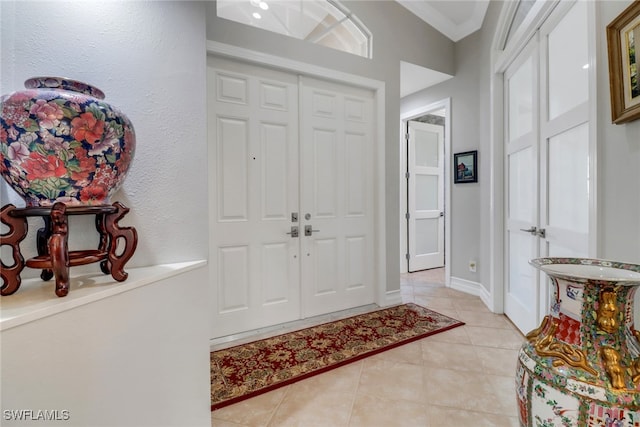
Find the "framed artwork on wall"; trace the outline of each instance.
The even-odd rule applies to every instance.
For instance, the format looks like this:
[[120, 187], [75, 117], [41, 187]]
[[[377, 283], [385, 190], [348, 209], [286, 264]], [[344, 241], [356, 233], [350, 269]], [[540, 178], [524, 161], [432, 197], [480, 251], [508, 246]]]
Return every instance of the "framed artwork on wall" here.
[[477, 182], [477, 151], [466, 151], [468, 152], [456, 153], [454, 155], [454, 168], [455, 172], [454, 177], [454, 183], [468, 183]]
[[612, 116], [612, 123], [619, 124], [629, 122], [640, 118], [640, 0], [636, 0], [606, 27], [607, 36]]

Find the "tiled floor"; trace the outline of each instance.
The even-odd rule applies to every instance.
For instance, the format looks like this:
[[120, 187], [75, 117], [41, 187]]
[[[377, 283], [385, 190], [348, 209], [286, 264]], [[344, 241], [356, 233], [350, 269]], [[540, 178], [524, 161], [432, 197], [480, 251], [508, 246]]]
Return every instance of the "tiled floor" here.
[[402, 302], [414, 302], [465, 322], [464, 326], [417, 341], [212, 412], [212, 427], [265, 426], [335, 427], [448, 426], [462, 427], [499, 426], [517, 426], [514, 381], [517, 352], [524, 338], [504, 316], [492, 314], [479, 298], [444, 287], [444, 271], [440, 269], [404, 275], [401, 280]]

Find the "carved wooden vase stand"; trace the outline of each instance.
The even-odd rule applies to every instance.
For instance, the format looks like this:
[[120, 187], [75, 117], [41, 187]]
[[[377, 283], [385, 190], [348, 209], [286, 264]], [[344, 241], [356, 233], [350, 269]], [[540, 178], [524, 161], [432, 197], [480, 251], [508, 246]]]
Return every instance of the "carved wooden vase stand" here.
[[[12, 248], [13, 265], [6, 265], [3, 260], [0, 274], [3, 283], [0, 292], [3, 296], [12, 294], [18, 290], [21, 284], [21, 273], [25, 266], [42, 270], [41, 275], [42, 280], [49, 280], [55, 276], [55, 292], [59, 297], [66, 296], [69, 291], [69, 267], [99, 262], [103, 274], [110, 274], [117, 281], [125, 281], [128, 275], [124, 270], [124, 265], [132, 257], [137, 245], [137, 233], [134, 227], [120, 227], [118, 223], [130, 209], [118, 202], [112, 205], [84, 206], [67, 206], [59, 201], [51, 207], [35, 207], [17, 208], [11, 204], [4, 206], [0, 212], [0, 221], [8, 227], [8, 232], [0, 235], [0, 245], [6, 245]], [[68, 215], [95, 215], [96, 229], [100, 236], [98, 248], [94, 249], [69, 251], [68, 244], [69, 227], [68, 222]], [[37, 237], [38, 256], [29, 259], [25, 262], [20, 250], [20, 243], [27, 235], [27, 217], [40, 216], [44, 219], [44, 227], [38, 230]]]

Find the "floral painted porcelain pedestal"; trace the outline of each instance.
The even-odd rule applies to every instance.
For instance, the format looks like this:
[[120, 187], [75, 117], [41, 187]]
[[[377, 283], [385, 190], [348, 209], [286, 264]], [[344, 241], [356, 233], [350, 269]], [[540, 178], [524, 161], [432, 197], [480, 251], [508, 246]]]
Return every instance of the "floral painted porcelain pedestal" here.
[[551, 280], [552, 288], [551, 310], [538, 328], [530, 332], [519, 353], [516, 375], [516, 393], [521, 426], [552, 427], [583, 427], [600, 426], [623, 427], [640, 426], [640, 334], [634, 328], [634, 294], [640, 283], [640, 265], [592, 259], [560, 258], [541, 258], [530, 261], [533, 266], [546, 273]]

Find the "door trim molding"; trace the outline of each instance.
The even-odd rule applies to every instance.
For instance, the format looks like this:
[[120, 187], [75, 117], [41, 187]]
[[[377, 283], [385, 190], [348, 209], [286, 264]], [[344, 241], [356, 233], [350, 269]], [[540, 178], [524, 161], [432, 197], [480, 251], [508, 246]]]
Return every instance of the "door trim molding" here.
[[222, 56], [286, 71], [327, 80], [327, 79], [350, 85], [369, 89], [374, 92], [375, 116], [376, 125], [375, 129], [374, 144], [376, 152], [374, 174], [377, 178], [374, 184], [375, 208], [375, 223], [374, 228], [375, 238], [376, 268], [374, 275], [374, 284], [376, 291], [376, 303], [380, 306], [388, 306], [396, 303], [396, 298], [390, 297], [386, 287], [386, 195], [385, 191], [386, 181], [385, 154], [385, 82], [364, 77], [294, 60], [219, 42], [208, 40], [206, 44], [207, 54]]
[[400, 204], [399, 208], [401, 213], [400, 218], [400, 246], [401, 250], [400, 259], [400, 272], [407, 272], [407, 267], [404, 250], [407, 246], [407, 240], [406, 231], [408, 226], [406, 217], [402, 214], [407, 205], [407, 183], [404, 175], [407, 168], [406, 161], [407, 155], [406, 150], [405, 135], [408, 121], [421, 116], [432, 111], [444, 108], [446, 112], [446, 117], [444, 129], [444, 155], [445, 163], [444, 167], [445, 203], [445, 211], [444, 215], [445, 227], [445, 286], [450, 286], [451, 282], [451, 272], [450, 268], [451, 260], [451, 230], [449, 218], [451, 207], [450, 165], [451, 137], [451, 98], [449, 97], [404, 113], [400, 117], [401, 121], [400, 126], [400, 159], [401, 163], [400, 170]]

